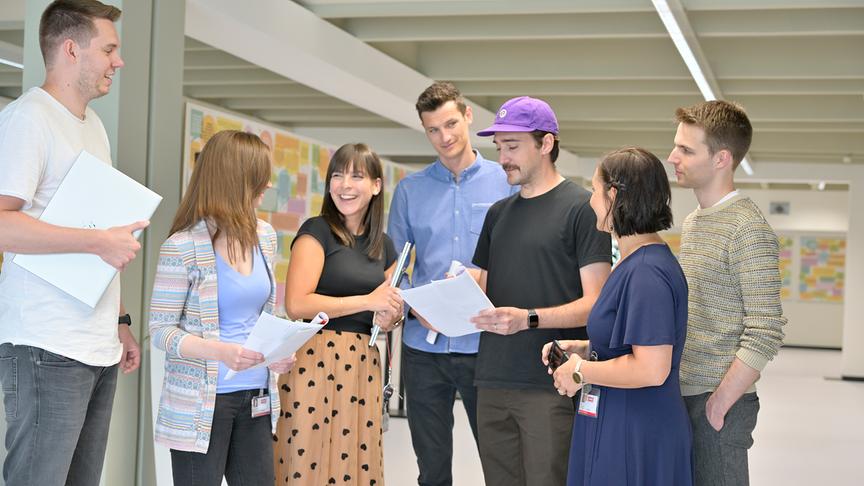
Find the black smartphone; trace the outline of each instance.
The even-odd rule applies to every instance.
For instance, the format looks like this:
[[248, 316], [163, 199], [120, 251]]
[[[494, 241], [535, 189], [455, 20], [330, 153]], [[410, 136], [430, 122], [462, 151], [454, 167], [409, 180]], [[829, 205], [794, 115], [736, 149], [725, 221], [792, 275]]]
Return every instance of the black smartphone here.
[[549, 366], [553, 371], [570, 359], [569, 353], [566, 352], [557, 340], [553, 340], [549, 353], [547, 357], [549, 362]]

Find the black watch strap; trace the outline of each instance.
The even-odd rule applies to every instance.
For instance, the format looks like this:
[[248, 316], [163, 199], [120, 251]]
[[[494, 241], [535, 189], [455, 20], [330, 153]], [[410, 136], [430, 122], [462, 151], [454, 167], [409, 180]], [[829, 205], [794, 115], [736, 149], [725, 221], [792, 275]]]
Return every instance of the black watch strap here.
[[539, 327], [539, 317], [535, 309], [528, 309], [528, 327], [532, 329]]
[[126, 314], [118, 317], [118, 325], [123, 324], [131, 326], [132, 322], [130, 314]]

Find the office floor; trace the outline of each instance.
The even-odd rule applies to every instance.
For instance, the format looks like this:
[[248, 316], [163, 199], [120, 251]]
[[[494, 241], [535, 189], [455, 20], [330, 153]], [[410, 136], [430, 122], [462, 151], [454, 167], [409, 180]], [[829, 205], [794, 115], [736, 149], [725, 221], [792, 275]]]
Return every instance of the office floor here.
[[[750, 453], [751, 484], [755, 486], [782, 484], [786, 486], [825, 484], [840, 486], [862, 484], [862, 452], [864, 448], [864, 383], [839, 381], [842, 354], [838, 351], [783, 349], [774, 362], [770, 363], [758, 385], [761, 407], [755, 435], [755, 444]], [[390, 419], [390, 429], [385, 435], [385, 481], [388, 486], [405, 486], [416, 484], [417, 468], [406, 419]], [[454, 453], [454, 486], [479, 486], [484, 484], [480, 462], [461, 402], [457, 402]]]

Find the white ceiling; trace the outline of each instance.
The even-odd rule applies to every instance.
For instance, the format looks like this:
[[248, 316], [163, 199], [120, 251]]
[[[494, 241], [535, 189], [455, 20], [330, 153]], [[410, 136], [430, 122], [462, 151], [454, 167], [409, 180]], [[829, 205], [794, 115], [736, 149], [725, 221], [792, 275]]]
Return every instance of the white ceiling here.
[[[431, 152], [417, 130], [413, 100], [431, 79], [453, 80], [487, 120], [507, 98], [525, 94], [547, 99], [560, 118], [562, 147], [577, 157], [591, 158], [624, 145], [641, 145], [665, 158], [674, 132], [672, 117], [676, 107], [701, 101], [700, 93], [649, 0], [480, 0], [460, 1], [398, 0], [259, 0], [242, 5], [248, 14], [247, 30], [231, 34], [221, 30], [243, 22], [244, 12], [235, 11], [228, 0], [187, 0], [185, 95], [324, 138], [354, 133], [376, 139], [390, 159], [412, 161], [428, 160]], [[751, 154], [758, 176], [762, 164], [804, 163], [818, 164], [864, 163], [864, 0], [680, 0], [700, 48], [725, 98], [743, 103], [756, 129]], [[0, 95], [14, 98], [20, 91], [21, 71], [0, 64]], [[0, 49], [23, 45], [22, 25], [0, 18]], [[240, 37], [280, 44], [285, 57], [236, 46]], [[218, 35], [210, 36], [195, 20], [220, 23]], [[400, 143], [391, 143], [394, 134], [404, 134]]]

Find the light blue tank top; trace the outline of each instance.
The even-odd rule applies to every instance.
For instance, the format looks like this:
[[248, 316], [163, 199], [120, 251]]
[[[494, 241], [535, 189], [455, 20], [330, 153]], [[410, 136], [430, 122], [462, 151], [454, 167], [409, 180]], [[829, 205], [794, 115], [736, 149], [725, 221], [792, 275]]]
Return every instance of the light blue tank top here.
[[[243, 344], [254, 326], [268, 299], [271, 291], [271, 283], [261, 251], [256, 246], [253, 257], [253, 270], [250, 275], [244, 276], [235, 270], [216, 253], [218, 308], [220, 324], [220, 341]], [[265, 367], [239, 372], [230, 380], [225, 380], [225, 376], [229, 369], [224, 363], [219, 362], [217, 385], [217, 393], [229, 393], [237, 391], [266, 388], [268, 384], [269, 370]]]

